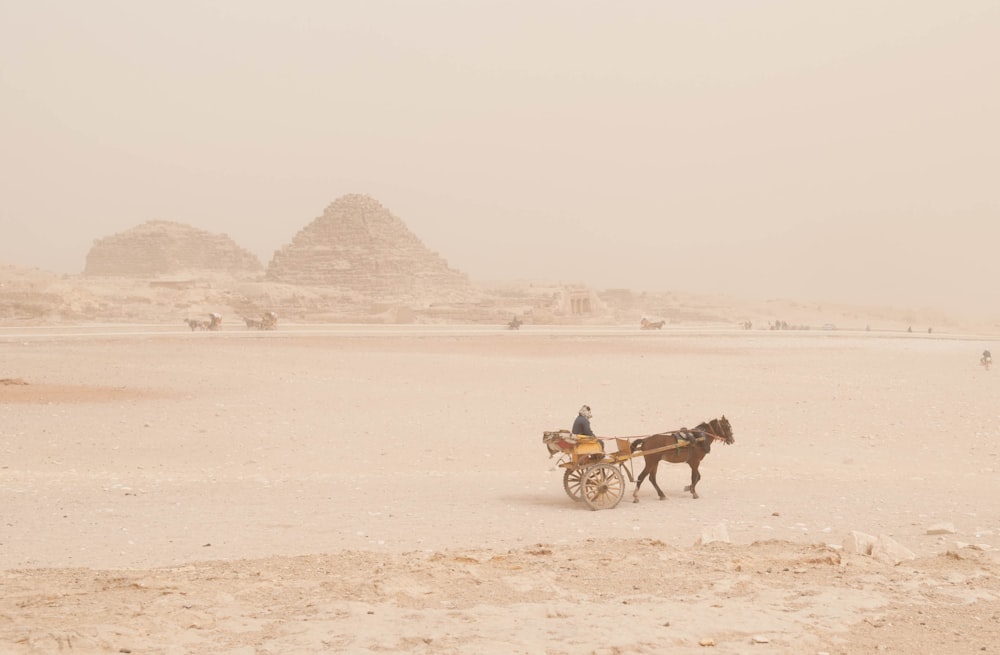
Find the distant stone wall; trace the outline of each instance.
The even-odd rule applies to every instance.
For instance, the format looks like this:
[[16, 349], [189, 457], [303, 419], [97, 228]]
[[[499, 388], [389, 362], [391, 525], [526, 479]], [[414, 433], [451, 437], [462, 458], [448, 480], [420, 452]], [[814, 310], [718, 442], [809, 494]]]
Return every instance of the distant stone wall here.
[[256, 256], [239, 246], [226, 235], [211, 233], [178, 223], [167, 221], [149, 221], [129, 230], [95, 241], [87, 256], [84, 275], [93, 276], [150, 277], [194, 270], [231, 273], [235, 275], [260, 272], [264, 267]]
[[398, 297], [429, 296], [437, 298], [470, 295], [472, 287], [466, 275], [449, 267], [442, 257], [428, 249], [404, 224], [377, 201], [366, 195], [352, 194], [341, 197], [327, 207], [323, 214], [298, 232], [291, 243], [276, 251], [267, 269], [267, 277], [273, 281], [306, 286], [333, 286], [345, 288], [373, 297]]

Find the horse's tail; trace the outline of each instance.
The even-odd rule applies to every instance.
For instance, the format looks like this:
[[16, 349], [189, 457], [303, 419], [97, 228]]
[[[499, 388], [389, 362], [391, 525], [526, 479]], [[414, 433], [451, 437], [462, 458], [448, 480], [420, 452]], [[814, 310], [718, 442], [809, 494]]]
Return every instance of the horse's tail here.
[[630, 443], [630, 448], [629, 452], [632, 453], [642, 449], [645, 439], [638, 439]]

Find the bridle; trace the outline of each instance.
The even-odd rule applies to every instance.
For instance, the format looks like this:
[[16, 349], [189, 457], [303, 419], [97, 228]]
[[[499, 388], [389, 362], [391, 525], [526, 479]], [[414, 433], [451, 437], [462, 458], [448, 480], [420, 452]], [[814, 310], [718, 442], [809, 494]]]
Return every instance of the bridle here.
[[[716, 441], [728, 442], [727, 438], [718, 435], [708, 430], [700, 430], [702, 433]], [[715, 419], [708, 424], [713, 430], [718, 429], [716, 426], [721, 424], [718, 419]]]

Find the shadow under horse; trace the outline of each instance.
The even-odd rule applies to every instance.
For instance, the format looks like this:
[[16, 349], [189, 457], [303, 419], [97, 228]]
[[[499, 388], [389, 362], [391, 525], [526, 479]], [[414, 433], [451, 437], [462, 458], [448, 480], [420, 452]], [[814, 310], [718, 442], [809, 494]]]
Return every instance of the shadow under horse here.
[[731, 424], [724, 415], [722, 417], [701, 423], [694, 428], [655, 434], [632, 442], [630, 451], [644, 453], [645, 466], [638, 476], [632, 502], [639, 502], [638, 494], [642, 483], [648, 476], [661, 501], [666, 498], [656, 481], [656, 471], [661, 460], [671, 463], [687, 463], [691, 470], [691, 484], [684, 487], [684, 491], [690, 491], [693, 498], [698, 498], [696, 486], [701, 477], [699, 470], [700, 463], [711, 450], [712, 441], [720, 441], [728, 445], [735, 443]]

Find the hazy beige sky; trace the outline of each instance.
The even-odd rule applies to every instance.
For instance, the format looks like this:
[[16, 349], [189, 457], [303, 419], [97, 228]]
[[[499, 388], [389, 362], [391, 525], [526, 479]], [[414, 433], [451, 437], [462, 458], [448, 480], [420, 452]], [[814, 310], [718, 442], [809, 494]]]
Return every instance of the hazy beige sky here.
[[545, 278], [617, 287], [936, 307], [959, 312], [995, 301], [1000, 265], [992, 250], [1000, 238], [1000, 1], [727, 1], [266, 1], [0, 0], [0, 262], [78, 274], [93, 240], [157, 218], [229, 235], [264, 261], [343, 193], [369, 193], [400, 218], [423, 242], [473, 279]]

